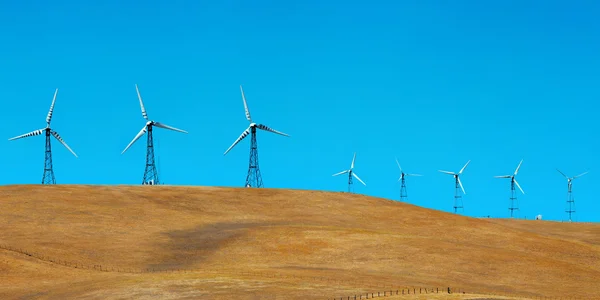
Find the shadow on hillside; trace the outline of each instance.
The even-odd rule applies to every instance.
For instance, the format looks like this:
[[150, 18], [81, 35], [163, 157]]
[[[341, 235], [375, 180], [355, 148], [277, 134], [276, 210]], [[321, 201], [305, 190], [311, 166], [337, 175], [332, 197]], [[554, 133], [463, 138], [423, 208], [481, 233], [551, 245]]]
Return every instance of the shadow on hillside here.
[[283, 225], [283, 223], [269, 223], [265, 222], [249, 223], [233, 223], [223, 222], [204, 225], [188, 230], [179, 230], [162, 233], [170, 239], [167, 244], [162, 243], [158, 247], [162, 249], [161, 253], [167, 253], [161, 257], [154, 257], [151, 262], [147, 262], [147, 268], [157, 270], [190, 269], [199, 268], [197, 264], [206, 260], [222, 247], [246, 235], [249, 229], [260, 227], [279, 225]]

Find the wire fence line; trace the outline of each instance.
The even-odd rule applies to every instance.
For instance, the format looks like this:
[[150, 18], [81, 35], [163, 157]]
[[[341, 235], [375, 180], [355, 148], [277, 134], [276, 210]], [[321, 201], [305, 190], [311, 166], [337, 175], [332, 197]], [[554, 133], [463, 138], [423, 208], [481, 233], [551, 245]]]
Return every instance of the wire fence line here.
[[[446, 288], [409, 288], [392, 290], [388, 290], [376, 292], [359, 293], [349, 296], [326, 298], [329, 300], [356, 300], [369, 299], [381, 297], [400, 296], [408, 296], [428, 294], [464, 294], [466, 293], [464, 289], [460, 288], [444, 287]], [[469, 291], [468, 294], [479, 294], [483, 296], [477, 298], [483, 300], [501, 299], [495, 297], [502, 297], [526, 299], [539, 300], [581, 300], [600, 299], [600, 297], [591, 298], [587, 296], [571, 296], [551, 297], [535, 295], [530, 295], [526, 296], [522, 294], [517, 294], [490, 292], [483, 292]], [[471, 299], [476, 299], [474, 298], [468, 298]]]
[[408, 296], [411, 295], [434, 294], [447, 293], [447, 294], [460, 293], [464, 294], [465, 293], [463, 289], [459, 288], [446, 287], [442, 288], [437, 287], [435, 288], [417, 288], [413, 287], [411, 288], [391, 289], [382, 291], [374, 292], [366, 292], [355, 294], [351, 296], [328, 298], [328, 300], [351, 300], [370, 299], [380, 297], [384, 297], [404, 295]]
[[[296, 279], [316, 281], [320, 281], [329, 286], [349, 287], [358, 291], [363, 291], [369, 289], [378, 289], [378, 291], [372, 292], [365, 292], [355, 293], [351, 296], [347, 296], [328, 298], [333, 300], [368, 299], [379, 297], [406, 295], [439, 294], [443, 293], [452, 294], [465, 294], [465, 288], [449, 287], [439, 287], [429, 288], [409, 286], [404, 286], [395, 282], [390, 282], [376, 278], [362, 279], [341, 279], [333, 277], [323, 276], [311, 276], [291, 274], [269, 271], [248, 271], [223, 267], [218, 265], [216, 267], [213, 265], [206, 269], [195, 269], [175, 268], [173, 269], [151, 268], [118, 267], [99, 264], [88, 264], [58, 259], [45, 255], [18, 247], [13, 247], [8, 245], [0, 244], [0, 249], [24, 255], [49, 263], [75, 269], [89, 270], [93, 271], [132, 274], [175, 273], [197, 273], [228, 276], [247, 276], [253, 278]], [[546, 300], [565, 299], [590, 299], [592, 298], [575, 296], [565, 297], [551, 297], [519, 293], [504, 293], [480, 291], [469, 289], [471, 294], [478, 294], [494, 296], [515, 297], [521, 297], [529, 299], [542, 299]]]
[[[219, 275], [225, 275], [246, 276], [260, 278], [285, 279], [296, 279], [316, 281], [320, 281], [330, 286], [334, 285], [341, 286], [359, 286], [363, 288], [379, 289], [398, 288], [401, 286], [396, 282], [392, 282], [373, 277], [359, 278], [354, 276], [354, 279], [346, 278], [342, 278], [338, 275], [334, 274], [330, 276], [316, 276], [300, 275], [281, 272], [269, 271], [250, 271], [224, 267], [219, 265], [208, 266], [204, 269], [197, 269], [175, 268], [170, 269], [160, 268], [141, 268], [106, 265], [107, 264], [90, 264], [54, 258], [50, 256], [31, 251], [18, 247], [13, 247], [8, 245], [0, 244], [0, 248], [9, 251], [25, 255], [45, 262], [70, 268], [88, 270], [102, 272], [109, 272], [130, 274], [153, 273], [201, 273]], [[413, 288], [404, 286], [404, 289]]]

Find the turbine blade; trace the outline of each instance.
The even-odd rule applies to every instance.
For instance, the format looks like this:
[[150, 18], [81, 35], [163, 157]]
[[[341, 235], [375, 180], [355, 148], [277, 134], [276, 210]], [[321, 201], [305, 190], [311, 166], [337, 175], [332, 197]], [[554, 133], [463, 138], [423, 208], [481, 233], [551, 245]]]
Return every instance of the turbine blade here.
[[51, 130], [51, 134], [61, 143], [76, 157], [79, 157], [76, 154], [66, 143], [60, 136], [56, 131]]
[[422, 176], [424, 175], [418, 174], [414, 174], [410, 173], [412, 174], [406, 174], [406, 176]]
[[566, 178], [569, 179], [564, 173], [557, 169], [556, 170]]
[[336, 176], [347, 173], [348, 172], [350, 171], [348, 170], [344, 170], [346, 171], [342, 171], [338, 173], [332, 175], [332, 176]]
[[42, 134], [45, 130], [45, 129], [46, 128], [37, 130], [24, 134], [8, 139], [10, 140], [8, 141], [32, 136], [36, 136]]
[[460, 174], [458, 175], [462, 174], [465, 169], [470, 162], [470, 159], [459, 172], [458, 174]]
[[356, 151], [353, 156], [353, 158], [350, 169], [351, 171], [354, 167], [356, 155]]
[[359, 176], [355, 174], [357, 173], [352, 172], [352, 176], [353, 176], [362, 183], [366, 186], [366, 184], [358, 177]]
[[248, 135], [250, 134], [250, 131], [248, 127], [246, 130], [242, 132], [242, 133], [230, 147], [225, 151], [224, 155], [226, 155], [231, 149]]
[[400, 171], [401, 173], [402, 171], [402, 169], [397, 159], [398, 158], [395, 158]]
[[462, 182], [461, 182], [459, 177], [457, 177], [457, 180], [463, 192], [463, 194], [466, 194], [464, 187], [463, 188]]
[[251, 117], [247, 103], [244, 92], [241, 84], [240, 87], [240, 88], [243, 101], [244, 105], [245, 113], [247, 119], [251, 124], [252, 122], [252, 121]]
[[163, 123], [158, 122], [154, 122], [154, 126], [158, 127], [175, 131], [185, 133], [187, 134], [188, 132], [183, 130], [172, 127]]
[[141, 95], [138, 88], [137, 84], [135, 84], [136, 90], [140, 104], [141, 109], [142, 113], [142, 115], [147, 121], [148, 119], [148, 117], [143, 103]]
[[146, 132], [147, 128], [146, 124], [142, 129], [134, 138], [127, 146], [122, 152], [122, 154], [126, 152], [133, 144], [136, 141]]
[[55, 91], [51, 106], [50, 107], [46, 120], [46, 121], [48, 125], [49, 126], [51, 122], [53, 111], [57, 95], [58, 89], [58, 87]]
[[278, 131], [266, 126], [261, 124], [257, 124], [256, 127], [262, 130], [268, 131], [274, 133], [285, 136], [289, 137], [289, 135], [282, 132]]
[[519, 184], [516, 179], [514, 181], [517, 186], [521, 191], [524, 195], [525, 193]]
[[519, 164], [514, 173], [515, 177], [516, 176], [520, 168], [523, 161], [522, 159]]
[[494, 178], [510, 178], [513, 176], [511, 175], [504, 175], [500, 176], [494, 176]]
[[580, 177], [590, 172], [588, 171], [585, 172], [573, 177], [573, 179], [576, 178]]
[[453, 175], [457, 175], [453, 172], [451, 172], [442, 170], [438, 170], [438, 171], [443, 173]]

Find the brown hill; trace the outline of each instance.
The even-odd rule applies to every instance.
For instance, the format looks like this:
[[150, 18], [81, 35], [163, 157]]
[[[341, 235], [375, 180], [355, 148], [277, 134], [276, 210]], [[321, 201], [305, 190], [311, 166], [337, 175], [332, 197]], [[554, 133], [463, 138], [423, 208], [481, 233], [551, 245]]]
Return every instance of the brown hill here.
[[[388, 200], [352, 194], [294, 190], [157, 186], [54, 186], [20, 185], [0, 187], [0, 260], [0, 298], [22, 297], [61, 298], [179, 298], [278, 299], [346, 297], [368, 292], [398, 291], [411, 286], [411, 292], [424, 288], [453, 288], [475, 293], [520, 295], [524, 297], [549, 296], [577, 296], [589, 299], [599, 298], [600, 266], [600, 225], [469, 218]], [[431, 294], [422, 299], [436, 299]]]

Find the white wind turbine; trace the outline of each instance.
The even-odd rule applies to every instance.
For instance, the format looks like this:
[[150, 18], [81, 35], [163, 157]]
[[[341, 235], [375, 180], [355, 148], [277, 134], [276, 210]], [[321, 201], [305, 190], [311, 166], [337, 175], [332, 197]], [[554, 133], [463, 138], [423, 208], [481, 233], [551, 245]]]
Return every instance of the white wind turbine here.
[[353, 158], [350, 168], [350, 169], [334, 174], [331, 176], [336, 176], [348, 173], [348, 191], [349, 193], [353, 191], [352, 190], [353, 181], [352, 177], [354, 177], [358, 180], [364, 185], [366, 186], [366, 185], [356, 174], [353, 170], [355, 162], [356, 154], [355, 152]]
[[244, 130], [240, 136], [234, 142], [225, 152], [225, 156], [230, 150], [247, 136], [251, 135], [250, 155], [249, 162], [249, 167], [245, 184], [245, 187], [255, 187], [259, 188], [263, 187], [263, 183], [261, 173], [259, 168], [258, 153], [258, 147], [256, 137], [256, 130], [257, 128], [262, 130], [289, 137], [289, 135], [266, 126], [266, 125], [256, 123], [252, 120], [242, 86], [240, 84], [240, 89], [244, 106], [246, 118], [250, 123], [248, 128]]
[[137, 84], [135, 85], [137, 94], [140, 104], [142, 115], [147, 122], [142, 129], [133, 139], [122, 152], [123, 155], [144, 133], [148, 132], [147, 139], [147, 144], [146, 165], [143, 179], [142, 184], [156, 185], [160, 183], [155, 163], [152, 130], [154, 126], [187, 134], [188, 132], [183, 130], [172, 127], [162, 123], [151, 120], [149, 120], [138, 88]]
[[27, 137], [41, 135], [39, 134], [45, 133], [46, 138], [45, 149], [45, 156], [44, 171], [42, 180], [42, 184], [56, 184], [52, 163], [51, 142], [50, 136], [52, 136], [62, 144], [76, 157], [77, 157], [74, 151], [69, 147], [55, 130], [51, 129], [50, 124], [52, 119], [53, 111], [57, 95], [58, 89], [56, 89], [54, 95], [48, 114], [46, 118], [47, 125], [45, 128], [36, 130], [22, 135], [11, 138], [8, 140], [14, 140]]
[[416, 174], [404, 173], [397, 159], [396, 157], [396, 160], [398, 167], [400, 171], [400, 177], [397, 181], [401, 181], [400, 200], [402, 201], [406, 201], [407, 195], [405, 180], [405, 177], [408, 176], [422, 176], [424, 175]]
[[460, 194], [460, 190], [462, 190], [463, 194], [466, 194], [465, 190], [459, 177], [463, 172], [467, 166], [470, 162], [470, 160], [469, 160], [458, 173], [451, 172], [447, 171], [439, 170], [438, 171], [443, 173], [452, 175], [455, 179], [455, 186], [454, 207], [454, 212], [456, 213], [458, 208], [464, 209], [463, 208], [462, 201], [462, 197]]
[[572, 222], [572, 213], [575, 213], [575, 208], [574, 199], [572, 195], [572, 181], [576, 178], [580, 177], [588, 173], [590, 171], [587, 171], [578, 175], [571, 177], [566, 176], [564, 173], [557, 169], [557, 171], [561, 174], [567, 179], [568, 183], [568, 191], [567, 198], [568, 208], [567, 212], [569, 217], [569, 222]]
[[518, 206], [518, 202], [516, 202], [517, 199], [515, 189], [515, 184], [524, 195], [525, 193], [519, 184], [516, 180], [516, 175], [517, 175], [523, 161], [524, 160], [521, 160], [513, 174], [511, 175], [493, 176], [496, 178], [510, 178], [511, 180], [511, 187], [510, 208], [509, 206], [510, 213], [510, 217], [513, 218], [513, 211], [519, 209]]

